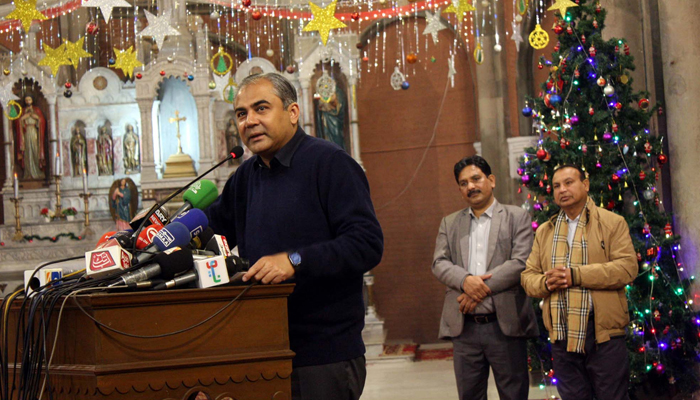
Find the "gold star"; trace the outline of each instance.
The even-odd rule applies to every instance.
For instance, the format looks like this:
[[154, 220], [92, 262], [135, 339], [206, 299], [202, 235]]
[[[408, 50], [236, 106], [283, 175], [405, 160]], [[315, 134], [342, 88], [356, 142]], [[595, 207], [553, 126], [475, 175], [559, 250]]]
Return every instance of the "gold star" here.
[[137, 67], [144, 66], [137, 58], [138, 53], [133, 51], [133, 46], [131, 46], [126, 50], [120, 50], [114, 47], [114, 51], [116, 55], [116, 62], [110, 67], [121, 69], [125, 75], [129, 78], [131, 78], [133, 74], [133, 70]]
[[578, 7], [578, 5], [570, 0], [556, 0], [554, 4], [550, 7], [549, 6], [548, 11], [555, 10], [559, 10], [560, 14], [563, 19], [566, 15], [567, 8], [572, 7]]
[[85, 37], [81, 37], [77, 42], [71, 42], [65, 39], [64, 38], [65, 52], [65, 56], [69, 59], [71, 63], [77, 70], [80, 59], [86, 57], [92, 57], [92, 55], [88, 52], [83, 49], [84, 45], [84, 41]]
[[55, 77], [60, 66], [65, 65], [70, 65], [70, 62], [66, 56], [65, 51], [65, 45], [61, 45], [54, 49], [53, 49], [44, 42], [43, 48], [46, 55], [43, 59], [39, 61], [38, 66], [46, 66], [50, 67], [53, 76]]
[[467, 12], [475, 11], [475, 8], [466, 0], [453, 0], [451, 4], [443, 11], [443, 14], [448, 13], [454, 13], [460, 20], [464, 18]]
[[327, 42], [329, 35], [331, 29], [342, 28], [346, 27], [346, 25], [334, 16], [337, 3], [337, 0], [336, 0], [324, 8], [319, 7], [313, 3], [309, 3], [314, 17], [302, 30], [306, 32], [313, 31], [318, 31], [321, 36], [322, 41], [325, 47]]
[[46, 20], [47, 18], [45, 15], [36, 9], [36, 0], [14, 0], [15, 9], [4, 17], [7, 19], [15, 19], [20, 20], [25, 32], [27, 32], [32, 24], [33, 20]]

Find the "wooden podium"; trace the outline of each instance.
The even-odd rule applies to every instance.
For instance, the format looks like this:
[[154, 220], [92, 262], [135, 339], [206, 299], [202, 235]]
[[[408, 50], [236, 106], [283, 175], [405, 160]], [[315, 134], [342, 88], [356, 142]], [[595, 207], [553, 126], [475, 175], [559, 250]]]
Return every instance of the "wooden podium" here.
[[[291, 399], [291, 378], [293, 353], [289, 347], [287, 297], [292, 291], [293, 285], [260, 285], [253, 287], [237, 301], [210, 321], [184, 333], [157, 339], [132, 338], [101, 328], [76, 307], [72, 299], [67, 302], [62, 318], [57, 346], [50, 371], [51, 390], [54, 399], [194, 400], [200, 390], [212, 400]], [[115, 329], [133, 334], [149, 336], [176, 331], [200, 322], [215, 313], [245, 289], [241, 285], [217, 288], [128, 293], [80, 295], [77, 300], [96, 320]], [[10, 314], [10, 326], [15, 328], [20, 306], [16, 303]], [[15, 332], [10, 332], [9, 361], [14, 360]], [[47, 345], [52, 343], [56, 325], [54, 316]]]

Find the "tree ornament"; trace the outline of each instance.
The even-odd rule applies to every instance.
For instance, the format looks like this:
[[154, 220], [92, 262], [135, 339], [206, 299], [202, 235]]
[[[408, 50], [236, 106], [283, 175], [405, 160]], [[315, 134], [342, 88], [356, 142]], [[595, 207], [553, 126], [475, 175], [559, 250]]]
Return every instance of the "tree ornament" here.
[[602, 76], [598, 78], [596, 82], [598, 86], [602, 87], [606, 85], [606, 81]]
[[527, 184], [530, 180], [530, 176], [528, 174], [524, 174], [521, 178], [522, 183]]
[[560, 140], [560, 146], [562, 149], [566, 149], [568, 143], [565, 138], [562, 137]]
[[615, 90], [613, 86], [608, 83], [605, 87], [604, 90], [604, 94], [609, 97], [613, 96], [615, 94]]
[[591, 106], [589, 106], [589, 115], [593, 116], [595, 112], [593, 107]]
[[66, 82], [64, 85], [64, 86], [66, 89], [70, 89], [72, 86], [73, 85], [69, 82]]
[[619, 47], [617, 44], [614, 49], [615, 53], [618, 53], [619, 51]]
[[462, 19], [466, 18], [467, 13], [477, 9], [471, 5], [467, 0], [452, 0], [450, 5], [443, 11], [443, 14], [450, 13], [454, 13], [458, 20], [462, 21]]
[[574, 76], [575, 78], [579, 78], [580, 77], [580, 73], [578, 69], [578, 68], [574, 70]]
[[331, 30], [341, 28], [347, 27], [347, 25], [334, 16], [338, 0], [335, 0], [326, 7], [322, 8], [311, 2], [309, 4], [314, 18], [303, 28], [303, 32], [318, 31], [324, 46], [327, 44], [328, 39]]
[[68, 90], [65, 90], [63, 94], [65, 96], [63, 97], [70, 98], [72, 95], [72, 91], [67, 89]]
[[210, 66], [214, 74], [221, 76], [225, 75], [229, 73], [233, 66], [233, 61], [230, 55], [225, 52], [222, 46], [220, 46], [216, 54], [213, 55], [210, 61]]
[[274, 53], [274, 50], [270, 49], [266, 50], [266, 53], [267, 57], [273, 57]]
[[409, 82], [407, 81], [403, 81], [401, 85], [401, 89], [406, 90], [408, 90], [410, 86]]
[[[531, 224], [533, 231], [537, 231], [538, 227], [539, 227], [539, 223], [537, 221], [533, 221]], [[539, 305], [542, 306], [542, 305], [543, 304]]]
[[440, 13], [438, 12], [432, 13], [426, 10], [425, 12], [427, 25], [423, 32], [423, 35], [431, 35], [433, 44], [437, 44], [439, 31], [446, 29], [447, 27], [442, 23]]
[[606, 141], [610, 141], [612, 138], [612, 134], [609, 132], [605, 132], [603, 135], [603, 139]]
[[483, 64], [484, 56], [484, 52], [480, 42], [478, 40], [476, 43], [475, 51], [474, 49], [473, 55], [475, 62], [479, 65]]
[[290, 65], [286, 67], [286, 71], [287, 73], [292, 74], [296, 72], [296, 69], [294, 65]]
[[[221, 94], [223, 99], [226, 103], [233, 104], [234, 102], [238, 87], [233, 78], [229, 74], [229, 78], [227, 84], [222, 88]], [[316, 98], [316, 96], [313, 97]]]
[[[259, 10], [255, 10], [251, 12], [251, 18], [256, 21], [260, 20], [262, 18], [262, 14]], [[326, 39], [327, 41], [327, 37], [326, 35]], [[325, 41], [324, 44], [325, 46]]]
[[534, 31], [533, 29], [528, 38], [531, 46], [536, 49], [540, 50], [544, 48], [548, 45], [549, 41], [549, 36], [546, 31], [543, 30], [540, 24], [537, 24]]
[[6, 76], [10, 74], [11, 72], [8, 68], [4, 68], [6, 69], [3, 69], [3, 74]]
[[578, 125], [579, 122], [579, 118], [575, 112], [570, 119], [571, 125]]
[[643, 171], [642, 170], [639, 174], [640, 181], [641, 180], [645, 180], [646, 176], [646, 173]]
[[564, 29], [561, 25], [557, 24], [556, 23], [553, 27], [553, 32], [554, 30], [555, 34], [560, 35], [562, 32], [563, 34]]
[[581, 40], [582, 44], [585, 44], [586, 40], [586, 37], [583, 33], [581, 36]]
[[162, 70], [158, 73], [162, 76], [165, 76], [166, 74], [167, 73], [163, 70]]
[[178, 36], [182, 34], [179, 31], [170, 25], [172, 10], [163, 11], [158, 17], [144, 9], [144, 12], [149, 25], [137, 34], [138, 37], [142, 37], [146, 36], [152, 38], [156, 44], [159, 50], [163, 50], [163, 44], [165, 40], [166, 36]]
[[131, 4], [124, 0], [88, 0], [82, 3], [82, 7], [98, 7], [100, 10], [105, 21], [105, 22], [109, 22], [114, 7], [125, 7], [132, 8]]
[[522, 115], [525, 117], [529, 117], [531, 116], [533, 111], [529, 106], [528, 102], [526, 100], [525, 106], [522, 110]]
[[192, 74], [188, 74], [190, 75], [187, 75], [187, 79], [190, 81], [193, 81], [194, 80], [194, 76]]
[[596, 48], [593, 46], [592, 45], [589, 49], [589, 53], [591, 57], [595, 57], [596, 55]]
[[396, 66], [395, 69], [390, 78], [390, 83], [393, 89], [395, 90], [399, 90], [402, 88], [402, 84], [406, 81], [404, 74], [400, 71], [398, 66]]
[[539, 148], [536, 153], [537, 158], [541, 161], [542, 161], [546, 158], [547, 154], [547, 151], [542, 148]]
[[217, 10], [210, 12], [210, 19], [213, 20], [218, 20], [220, 16], [220, 15]]
[[615, 202], [612, 200], [611, 200], [607, 203], [606, 208], [606, 209], [611, 210], [613, 210], [615, 206]]
[[614, 184], [618, 184], [620, 180], [620, 179], [619, 175], [615, 174], [613, 174], [612, 177], [612, 181]]
[[241, 3], [244, 7], [248, 8], [252, 4], [252, 0], [242, 0]]
[[602, 9], [601, 5], [599, 4], [601, 3], [596, 3], [595, 10], [596, 13], [600, 13]]
[[638, 103], [638, 107], [642, 110], [646, 111], [649, 107], [650, 105], [650, 100], [646, 98], [641, 98]]
[[414, 53], [409, 53], [406, 57], [406, 59], [407, 63], [412, 64], [416, 63], [417, 61], [417, 55]]
[[502, 47], [501, 45], [497, 43], [498, 44], [494, 45], [494, 51], [498, 53], [502, 51]]
[[550, 100], [551, 104], [556, 107], [556, 106], [560, 104], [562, 100], [561, 96], [558, 94], [555, 93], [551, 95]]
[[539, 70], [543, 69], [544, 66], [543, 65], [540, 61], [538, 64], [538, 69], [541, 69]]
[[619, 111], [620, 110], [621, 110], [623, 106], [621, 102], [616, 102], [615, 105], [615, 109]]
[[668, 236], [673, 236], [672, 227], [670, 223], [667, 223], [664, 227], [663, 229], [665, 234]]
[[208, 84], [208, 88], [211, 90], [217, 89], [216, 88], [216, 83], [214, 81], [210, 81]]
[[368, 56], [364, 56], [362, 59], [363, 62], [367, 62], [369, 61], [369, 57]]
[[14, 0], [14, 10], [8, 14], [3, 18], [10, 20], [19, 20], [25, 32], [28, 32], [31, 25], [34, 20], [46, 20], [47, 18], [45, 15], [36, 9], [36, 0]]
[[630, 49], [627, 43], [626, 44], [625, 42], [623, 47], [625, 55], [629, 56], [630, 54]]
[[[140, 67], [144, 65], [137, 59], [138, 52], [133, 50], [133, 46], [131, 46], [126, 50], [120, 50], [115, 47], [114, 50], [117, 58], [115, 64], [111, 68], [115, 68], [121, 69], [125, 76], [131, 78], [133, 74], [133, 70], [137, 67]], [[161, 74], [164, 75], [164, 72]]]
[[654, 192], [650, 189], [646, 189], [643, 193], [643, 197], [647, 200], [652, 200], [654, 197]]
[[96, 35], [99, 31], [99, 26], [96, 22], [92, 21], [91, 21], [86, 24], [85, 30], [86, 34], [91, 35]]
[[561, 45], [559, 41], [558, 40], [556, 44], [555, 44], [554, 48], [553, 48], [555, 52], [559, 52], [560, 48]]
[[109, 58], [108, 62], [109, 66], [111, 66], [115, 64], [115, 59], [111, 57], [112, 58]]
[[651, 144], [647, 141], [644, 145], [644, 149], [646, 153], [646, 154], [650, 154], [653, 148]]
[[546, 192], [547, 194], [551, 194], [552, 188], [550, 187], [552, 186], [548, 184], [547, 186], [546, 184]]
[[623, 147], [623, 154], [625, 155], [627, 154], [629, 150], [629, 147], [626, 143]]
[[581, 147], [582, 152], [583, 154], [587, 154], [588, 148], [588, 146], [584, 143]]
[[61, 45], [53, 49], [44, 42], [43, 47], [45, 53], [45, 57], [40, 60], [37, 65], [42, 66], [47, 66], [50, 68], [51, 72], [54, 77], [56, 76], [59, 68], [63, 65], [70, 65], [70, 61], [68, 59], [65, 54], [65, 45]]
[[570, 25], [566, 27], [567, 34], [572, 35], [573, 33], [573, 29], [571, 25]]
[[83, 35], [79, 40], [75, 42], [71, 42], [65, 39], [64, 38], [65, 51], [64, 56], [69, 60], [73, 67], [77, 69], [81, 58], [90, 58], [93, 56], [91, 54], [83, 49], [84, 45], [84, 41], [85, 37]]
[[657, 160], [660, 166], [662, 166], [667, 163], [668, 159], [666, 155], [662, 153], [658, 155]]
[[612, 131], [614, 132], [618, 132], [619, 128], [617, 124], [618, 123], [613, 122], [612, 127]]
[[599, 26], [598, 23], [597, 19], [594, 18], [592, 24], [594, 29], [598, 29]]

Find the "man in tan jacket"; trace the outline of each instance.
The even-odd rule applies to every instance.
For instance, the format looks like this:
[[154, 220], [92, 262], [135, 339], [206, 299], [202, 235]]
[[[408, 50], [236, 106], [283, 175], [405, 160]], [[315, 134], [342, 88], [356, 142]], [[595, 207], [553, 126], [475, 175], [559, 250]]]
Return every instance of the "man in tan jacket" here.
[[600, 208], [588, 197], [589, 183], [583, 170], [574, 165], [563, 165], [555, 170], [552, 179], [555, 202], [562, 210], [537, 229], [532, 251], [521, 275], [521, 284], [529, 296], [543, 299], [543, 322], [550, 335], [555, 376], [558, 378], [558, 390], [563, 400], [590, 400], [594, 398], [610, 400], [628, 399], [629, 364], [625, 340], [625, 329], [630, 321], [624, 287], [637, 277], [638, 266], [627, 223], [621, 216]]

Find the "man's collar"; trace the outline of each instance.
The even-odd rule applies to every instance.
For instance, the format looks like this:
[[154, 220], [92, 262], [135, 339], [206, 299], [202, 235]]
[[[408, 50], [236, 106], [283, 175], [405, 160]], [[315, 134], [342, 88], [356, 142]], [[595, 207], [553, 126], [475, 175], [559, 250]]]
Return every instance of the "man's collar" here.
[[[496, 199], [494, 197], [494, 200], [490, 206], [481, 214], [483, 215], [481, 216], [486, 215], [490, 218], [494, 217], [493, 216], [493, 214], [496, 204], [498, 203]], [[469, 207], [468, 210], [469, 215], [476, 218], [473, 212], [471, 207]]]
[[[290, 167], [292, 159], [298, 147], [306, 135], [302, 128], [298, 126], [297, 130], [291, 140], [278, 151], [270, 162], [270, 167], [272, 168], [278, 164], [282, 165], [288, 168]], [[256, 155], [256, 159], [254, 164], [258, 167], [266, 167], [261, 157]]]

